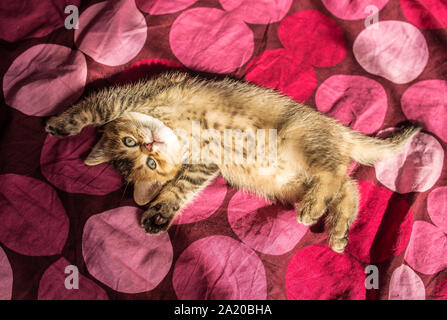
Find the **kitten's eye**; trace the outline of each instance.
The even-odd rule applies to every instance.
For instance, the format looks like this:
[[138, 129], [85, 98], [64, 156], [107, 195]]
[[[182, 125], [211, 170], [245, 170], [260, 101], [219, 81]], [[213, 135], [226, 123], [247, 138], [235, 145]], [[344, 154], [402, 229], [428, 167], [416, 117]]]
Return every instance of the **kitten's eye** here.
[[129, 137], [124, 137], [122, 140], [124, 144], [128, 147], [134, 147], [136, 146], [136, 142], [133, 138]]
[[150, 158], [148, 158], [147, 161], [147, 165], [151, 170], [155, 170], [157, 166], [156, 161], [154, 159]]

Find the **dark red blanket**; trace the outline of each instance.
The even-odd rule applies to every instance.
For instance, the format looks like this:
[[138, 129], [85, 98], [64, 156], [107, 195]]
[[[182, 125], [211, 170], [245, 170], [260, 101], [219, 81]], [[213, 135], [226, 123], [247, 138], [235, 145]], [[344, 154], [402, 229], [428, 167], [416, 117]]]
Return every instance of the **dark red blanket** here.
[[[53, 0], [1, 0], [0, 7], [1, 138], [0, 143], [0, 299], [443, 299], [447, 298], [447, 175], [444, 169], [447, 132], [447, 4], [445, 0], [138, 0], [105, 1]], [[231, 188], [220, 177], [192, 204], [183, 213], [168, 232], [157, 236], [145, 235], [138, 222], [142, 211], [132, 200], [132, 188], [124, 185], [116, 171], [108, 165], [85, 167], [83, 160], [98, 137], [96, 129], [86, 128], [80, 135], [64, 139], [47, 136], [43, 128], [48, 116], [56, 114], [89, 92], [118, 83], [156, 74], [170, 68], [184, 68], [233, 76], [276, 89], [311, 105], [355, 129], [371, 135], [384, 134], [404, 120], [420, 121], [425, 127], [402, 153], [373, 167], [353, 167], [352, 175], [359, 180], [361, 203], [358, 219], [351, 228], [349, 245], [344, 254], [336, 254], [327, 245], [327, 231], [322, 223], [309, 229], [297, 223], [294, 209], [271, 204]]]

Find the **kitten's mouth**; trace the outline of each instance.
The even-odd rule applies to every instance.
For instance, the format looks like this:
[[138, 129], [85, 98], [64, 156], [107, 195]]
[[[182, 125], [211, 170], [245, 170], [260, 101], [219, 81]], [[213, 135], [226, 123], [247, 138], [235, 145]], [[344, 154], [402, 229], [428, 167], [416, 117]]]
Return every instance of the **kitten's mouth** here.
[[144, 146], [147, 150], [151, 152], [153, 147], [153, 143], [147, 143], [145, 144], [144, 145]]
[[145, 143], [144, 146], [147, 150], [151, 152], [155, 146], [159, 146], [163, 144], [164, 144], [164, 142], [159, 140], [155, 137], [153, 137], [153, 141], [148, 143]]

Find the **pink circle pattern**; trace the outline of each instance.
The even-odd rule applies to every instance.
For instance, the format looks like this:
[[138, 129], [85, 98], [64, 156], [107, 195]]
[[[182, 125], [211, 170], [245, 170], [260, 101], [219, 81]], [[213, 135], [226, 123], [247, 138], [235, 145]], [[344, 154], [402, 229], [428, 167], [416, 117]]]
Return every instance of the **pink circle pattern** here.
[[228, 208], [228, 219], [232, 229], [237, 236], [247, 245], [253, 249], [265, 254], [280, 255], [289, 252], [301, 239], [307, 233], [308, 227], [298, 223], [296, 219], [296, 209], [292, 208], [288, 208], [278, 205], [271, 205], [264, 200], [239, 190], [231, 199]]
[[390, 189], [399, 193], [418, 192], [423, 192], [429, 190], [438, 180], [441, 175], [444, 161], [444, 151], [441, 145], [435, 138], [428, 134], [424, 133], [418, 133], [397, 156], [379, 162], [375, 164], [376, 174], [377, 179], [384, 185]]
[[39, 44], [30, 48], [16, 58], [3, 77], [3, 90], [6, 103], [25, 114], [33, 116], [43, 116], [52, 115], [57, 113], [77, 100], [83, 92], [87, 76], [87, 65], [84, 57], [79, 51], [74, 51], [67, 47], [53, 44]]
[[[414, 222], [411, 238], [405, 256], [405, 261], [409, 264], [410, 268], [404, 265], [396, 269], [391, 280], [389, 298], [400, 299], [425, 299], [425, 288], [423, 282], [419, 277], [411, 268], [419, 272], [423, 274], [434, 274], [446, 268], [447, 266], [447, 260], [445, 256], [447, 252], [447, 239], [445, 225], [445, 217], [440, 213], [446, 206], [446, 187], [440, 187], [433, 190], [429, 195], [427, 199], [427, 210], [435, 225], [429, 223], [424, 221], [418, 221]], [[437, 286], [433, 295], [434, 299], [445, 299], [446, 281], [440, 281]], [[399, 275], [395, 276], [396, 271]]]
[[246, 67], [246, 80], [264, 86], [276, 89], [290, 96], [298, 101], [305, 101], [311, 96], [317, 85], [314, 67], [324, 68], [333, 66], [343, 60], [346, 54], [345, 42], [343, 32], [339, 26], [330, 18], [314, 10], [305, 10], [286, 17], [278, 27], [278, 36], [285, 49], [266, 50], [259, 56], [253, 59]]
[[[381, 76], [396, 84], [404, 84], [413, 81], [421, 74], [428, 62], [429, 54], [427, 43], [422, 33], [414, 25], [400, 21], [380, 21], [373, 27], [368, 27], [361, 32], [354, 41], [353, 50], [356, 59], [363, 68], [370, 73]], [[407, 41], [395, 41], [400, 37]]]
[[36, 256], [47, 256], [60, 254], [64, 245], [68, 235], [69, 223], [65, 210], [56, 192], [52, 187], [45, 183], [36, 179], [15, 174], [4, 174], [0, 176], [0, 215], [2, 223], [0, 225], [0, 241], [12, 250], [25, 255]]
[[246, 23], [267, 24], [281, 20], [291, 7], [292, 0], [267, 1], [249, 0], [220, 0], [223, 10], [212, 8], [194, 8], [184, 12], [176, 19], [171, 28], [169, 39], [171, 48], [176, 57], [187, 67], [201, 71], [220, 73], [230, 73], [242, 66], [250, 59], [254, 49], [253, 33]]
[[413, 227], [412, 233], [405, 256], [405, 261], [415, 270], [423, 274], [429, 275], [434, 274], [446, 268], [447, 268], [447, 236], [437, 227], [425, 221], [415, 221]]
[[10, 300], [12, 295], [13, 274], [11, 266], [8, 260], [8, 258], [2, 248], [0, 246], [0, 300]]
[[138, 222], [142, 213], [140, 209], [132, 207], [118, 207], [90, 217], [84, 228], [82, 239], [82, 253], [89, 272], [94, 277], [114, 290], [127, 293], [138, 293], [152, 290], [161, 282], [168, 272], [171, 266], [173, 257], [173, 248], [168, 234], [152, 235], [146, 234]]
[[374, 6], [380, 11], [388, 2], [388, 0], [321, 0], [325, 6], [332, 14], [341, 19], [350, 20], [354, 20], [363, 19], [371, 15], [371, 11], [366, 9], [370, 6]]
[[[246, 63], [253, 53], [254, 45], [253, 33], [250, 29], [244, 22], [220, 9], [210, 8], [195, 8], [184, 12], [176, 19], [171, 28], [169, 39], [172, 51], [179, 60], [186, 66], [192, 69], [203, 71], [218, 73], [229, 73]], [[231, 44], [231, 50], [226, 49]], [[198, 42], [194, 39], [200, 39]]]
[[98, 62], [110, 66], [116, 66], [124, 64], [133, 59], [141, 50], [146, 42], [147, 34], [147, 26], [143, 15], [137, 8], [133, 0], [120, 0], [111, 2], [105, 1], [95, 4], [87, 8], [79, 17], [79, 28], [75, 32], [75, 44], [80, 50]]
[[378, 82], [363, 76], [335, 75], [330, 77], [318, 88], [315, 98], [317, 109], [322, 112], [338, 120], [345, 125], [350, 126], [352, 129], [360, 131], [366, 134], [371, 134], [380, 128], [384, 121], [387, 110], [387, 98], [385, 90]]
[[136, 0], [136, 4], [139, 9], [144, 12], [154, 15], [159, 15], [173, 13], [177, 12], [186, 8], [194, 4], [198, 0], [172, 0], [168, 1], [160, 0]]
[[42, 149], [40, 162], [42, 173], [48, 181], [58, 188], [67, 192], [97, 195], [104, 195], [119, 189], [122, 185], [122, 177], [110, 164], [104, 164], [92, 167], [84, 165], [84, 160], [93, 146], [96, 139], [96, 135], [94, 129], [88, 127], [83, 129], [81, 133], [77, 135], [62, 139], [48, 135]]
[[73, 269], [66, 269], [68, 270], [67, 274], [65, 269], [69, 266], [74, 266], [64, 258], [60, 258], [45, 271], [40, 281], [38, 291], [38, 299], [41, 300], [109, 300], [106, 292], [91, 280], [87, 278], [78, 272], [76, 277], [78, 286], [78, 288], [68, 289], [65, 285], [67, 281], [70, 285], [70, 278], [66, 278], [75, 275]]
[[173, 222], [173, 224], [182, 224], [193, 223], [202, 220], [206, 219], [215, 213], [222, 203], [226, 195], [227, 186], [226, 185], [226, 181], [219, 175], [209, 186], [205, 188], [195, 200], [184, 208], [179, 216], [177, 216]]
[[[429, 223], [424, 221], [415, 221], [409, 245], [405, 255], [405, 259], [412, 268], [417, 271], [424, 274], [433, 274], [447, 267], [447, 260], [445, 257], [447, 250], [447, 242], [445, 216], [441, 212], [445, 212], [447, 196], [446, 187], [440, 187], [433, 190], [429, 195], [427, 199], [427, 210], [431, 218], [435, 225]], [[441, 286], [440, 290], [443, 290]]]
[[447, 127], [445, 124], [445, 120], [447, 117], [447, 81], [441, 80], [424, 80], [416, 83], [406, 90], [402, 96], [401, 100], [402, 110], [408, 119], [424, 123], [426, 129], [435, 134], [445, 142], [447, 142]]
[[239, 19], [251, 24], [270, 24], [281, 20], [288, 12], [292, 4], [292, 0], [280, 0], [276, 1], [262, 0], [219, 0], [224, 10], [239, 18]]
[[420, 278], [411, 268], [405, 265], [401, 265], [401, 266], [395, 269], [391, 277], [389, 291], [389, 300], [425, 300], [425, 289], [423, 281]]
[[447, 234], [447, 215], [445, 214], [447, 211], [447, 187], [445, 186], [443, 187], [439, 187], [432, 190], [428, 196], [427, 201], [427, 210], [431, 219], [435, 225], [439, 227], [443, 232]]
[[210, 236], [193, 242], [180, 256], [177, 261], [174, 269], [172, 283], [177, 296], [180, 300], [196, 300], [200, 299], [221, 300], [232, 300], [237, 299], [260, 300], [266, 299], [267, 289], [266, 277], [263, 264], [256, 254], [249, 248], [243, 244], [229, 237], [223, 236]]

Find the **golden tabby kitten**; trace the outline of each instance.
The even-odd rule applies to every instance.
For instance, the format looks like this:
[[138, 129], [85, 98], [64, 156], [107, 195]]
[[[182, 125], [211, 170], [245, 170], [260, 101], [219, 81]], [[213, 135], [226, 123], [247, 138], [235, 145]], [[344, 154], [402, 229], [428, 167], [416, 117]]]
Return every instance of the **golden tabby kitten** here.
[[[382, 140], [366, 136], [347, 127], [307, 106], [297, 102], [273, 90], [226, 78], [222, 80], [205, 80], [179, 72], [162, 74], [157, 78], [103, 90], [88, 97], [47, 122], [46, 131], [52, 135], [65, 136], [77, 134], [84, 127], [90, 125], [98, 126], [105, 125], [104, 134], [84, 162], [91, 166], [110, 161], [134, 187], [134, 200], [140, 205], [151, 203], [140, 221], [147, 233], [157, 233], [167, 229], [177, 213], [217, 175], [221, 174], [231, 185], [285, 204], [298, 204], [297, 220], [306, 225], [313, 225], [328, 210], [329, 243], [333, 250], [342, 253], [348, 242], [348, 230], [357, 215], [359, 198], [356, 182], [348, 176], [347, 171], [352, 159], [367, 166], [399, 152], [410, 138], [420, 131], [419, 127], [410, 125], [389, 138]], [[256, 136], [256, 150], [268, 150], [273, 152], [257, 153], [253, 162], [253, 141], [248, 138]], [[238, 134], [224, 138], [235, 131], [241, 133], [257, 133], [245, 135], [247, 141], [237, 140]], [[244, 161], [234, 161], [240, 155]], [[232, 161], [224, 157], [229, 154]]]

